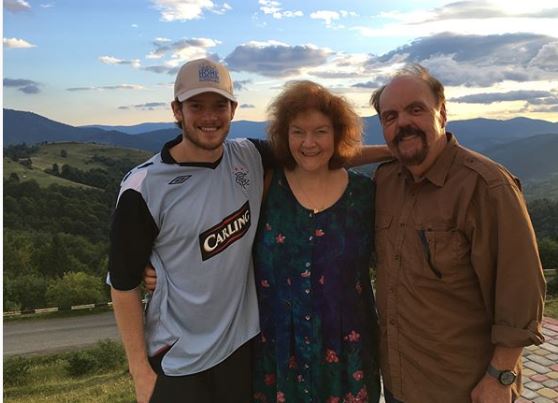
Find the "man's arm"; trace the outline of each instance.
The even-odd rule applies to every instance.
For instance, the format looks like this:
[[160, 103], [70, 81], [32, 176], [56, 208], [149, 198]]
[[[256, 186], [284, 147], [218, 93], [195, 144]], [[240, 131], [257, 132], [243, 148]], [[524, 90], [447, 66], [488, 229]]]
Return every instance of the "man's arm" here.
[[[491, 181], [479, 183], [477, 198], [472, 204], [476, 205], [475, 229], [471, 249], [471, 260], [478, 277], [482, 295], [488, 310], [493, 315], [492, 338], [494, 352], [489, 363], [498, 370], [515, 370], [524, 346], [543, 343], [544, 339], [542, 332], [542, 314], [544, 307], [545, 284], [537, 248], [536, 238], [529, 217], [524, 199], [520, 189], [509, 175], [502, 177], [493, 177]], [[473, 402], [510, 402], [513, 385], [505, 386], [491, 376], [485, 375], [473, 390], [471, 396]]]
[[133, 378], [138, 402], [148, 402], [153, 391], [156, 377], [148, 362], [144, 331], [143, 311], [139, 286], [145, 265], [149, 262], [149, 258], [158, 230], [146, 204], [139, 192], [128, 189], [121, 194], [112, 221], [110, 237], [109, 270], [109, 278], [115, 316], [127, 356], [130, 372]]
[[[471, 396], [472, 403], [510, 403], [512, 398], [511, 385], [507, 386], [503, 385], [495, 378], [487, 374], [485, 375], [472, 391]], [[515, 368], [521, 356], [523, 349], [522, 347], [510, 347], [496, 346], [490, 364], [495, 368], [499, 370], [507, 370]]]
[[134, 382], [136, 397], [138, 403], [148, 403], [155, 387], [156, 375], [148, 362], [146, 346], [144, 335], [143, 312], [140, 289], [138, 288], [128, 291], [121, 291], [111, 288], [112, 302], [116, 320], [123, 343], [128, 361], [129, 366], [129, 370]]
[[347, 163], [348, 167], [352, 167], [356, 166], [369, 164], [389, 160], [394, 158], [389, 148], [385, 145], [363, 145], [359, 153], [350, 159]]

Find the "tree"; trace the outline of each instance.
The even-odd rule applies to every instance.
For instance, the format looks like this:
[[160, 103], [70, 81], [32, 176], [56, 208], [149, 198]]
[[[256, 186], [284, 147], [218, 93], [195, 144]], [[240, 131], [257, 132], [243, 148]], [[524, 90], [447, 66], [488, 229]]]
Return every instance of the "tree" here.
[[543, 268], [546, 270], [550, 269], [554, 269], [558, 270], [558, 241], [548, 238], [541, 238], [538, 242], [539, 251]]
[[96, 276], [89, 275], [83, 272], [70, 272], [65, 274], [61, 279], [51, 280], [47, 288], [46, 297], [48, 304], [53, 306], [57, 306], [62, 309], [70, 309], [72, 305], [78, 305], [104, 302], [102, 279]]
[[25, 274], [12, 278], [8, 276], [4, 276], [4, 291], [3, 302], [6, 307], [10, 306], [13, 307], [18, 306], [23, 310], [44, 307], [46, 302], [45, 300], [46, 282], [43, 276], [35, 274]]

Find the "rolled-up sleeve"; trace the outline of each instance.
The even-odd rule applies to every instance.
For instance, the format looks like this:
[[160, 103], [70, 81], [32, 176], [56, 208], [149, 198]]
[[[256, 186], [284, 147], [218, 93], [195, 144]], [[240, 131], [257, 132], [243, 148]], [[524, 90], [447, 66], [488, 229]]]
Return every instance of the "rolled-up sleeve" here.
[[533, 344], [537, 345], [544, 342], [542, 331], [542, 321], [545, 293], [545, 282], [538, 251], [535, 234], [529, 217], [525, 201], [521, 191], [511, 178], [495, 184], [480, 183], [472, 213], [472, 225], [471, 262], [479, 280], [482, 296], [488, 313], [493, 319], [491, 337], [493, 344], [508, 347], [520, 347]]

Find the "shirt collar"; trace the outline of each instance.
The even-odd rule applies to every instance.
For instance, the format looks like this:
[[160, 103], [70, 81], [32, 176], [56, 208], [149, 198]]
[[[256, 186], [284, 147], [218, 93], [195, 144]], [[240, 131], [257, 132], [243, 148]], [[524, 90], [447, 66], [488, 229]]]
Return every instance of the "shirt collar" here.
[[216, 162], [184, 162], [180, 163], [175, 160], [170, 153], [170, 149], [182, 141], [182, 133], [172, 140], [164, 144], [160, 154], [162, 162], [166, 164], [176, 164], [182, 166], [206, 167], [208, 168], [215, 169], [220, 163], [223, 158], [223, 154]]
[[[447, 143], [443, 150], [434, 163], [428, 170], [423, 177], [424, 180], [427, 180], [439, 187], [443, 186], [450, 168], [456, 156], [458, 143], [454, 135], [450, 132], [446, 132], [447, 139]], [[400, 170], [399, 174], [403, 176], [407, 180], [414, 182], [412, 175], [404, 166], [400, 164]]]

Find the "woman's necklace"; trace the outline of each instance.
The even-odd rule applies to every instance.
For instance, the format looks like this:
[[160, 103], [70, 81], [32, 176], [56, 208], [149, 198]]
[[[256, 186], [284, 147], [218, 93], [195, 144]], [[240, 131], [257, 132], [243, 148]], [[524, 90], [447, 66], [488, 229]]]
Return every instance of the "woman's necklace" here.
[[[305, 200], [309, 203], [310, 210], [312, 210], [314, 214], [316, 214], [323, 210], [327, 207], [324, 200], [320, 200], [320, 203], [316, 202], [314, 198], [310, 197], [308, 193], [305, 190], [303, 185], [297, 175], [293, 174], [292, 176], [296, 183], [296, 186], [300, 191]], [[320, 190], [319, 194], [325, 195], [325, 189], [323, 186], [319, 186]]]

